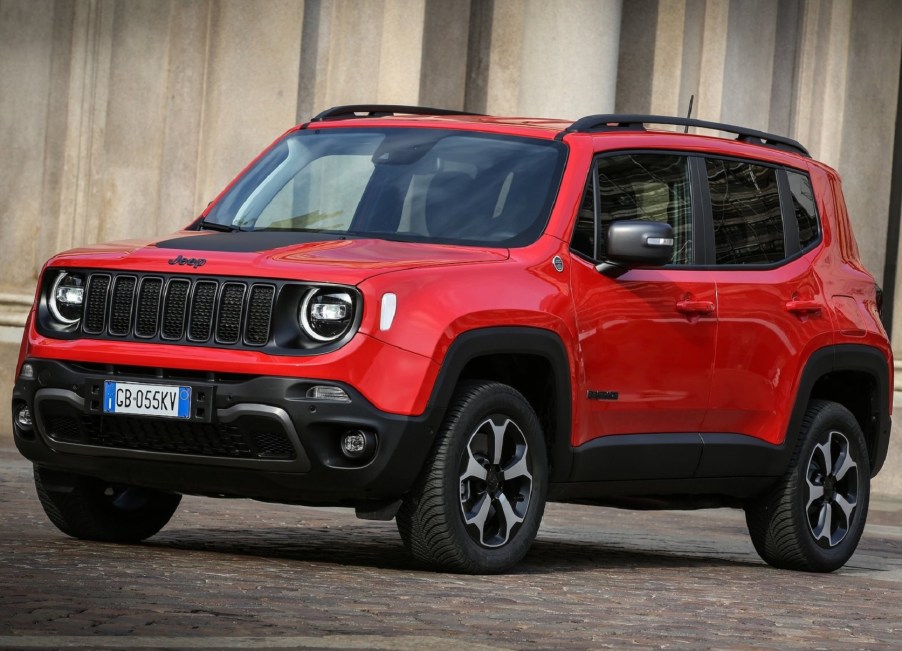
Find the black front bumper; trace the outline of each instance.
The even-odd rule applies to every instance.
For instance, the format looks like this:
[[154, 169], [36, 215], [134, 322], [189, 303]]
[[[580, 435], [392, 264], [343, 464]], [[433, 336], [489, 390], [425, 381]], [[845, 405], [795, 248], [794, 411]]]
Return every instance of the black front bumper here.
[[[14, 440], [21, 453], [37, 465], [95, 477], [109, 481], [189, 494], [242, 497], [289, 503], [351, 505], [397, 499], [406, 493], [418, 475], [429, 452], [437, 424], [429, 415], [406, 417], [381, 412], [348, 384], [296, 378], [197, 373], [28, 359], [34, 371], [33, 379], [18, 378], [13, 390]], [[192, 403], [188, 419], [104, 414], [102, 408], [104, 381], [190, 386]], [[340, 438], [350, 430], [364, 430], [376, 435], [375, 455], [363, 461], [351, 460], [341, 453]], [[316, 384], [342, 387], [351, 402], [338, 402], [307, 398], [308, 389]], [[25, 404], [31, 411], [33, 424], [30, 430], [15, 423], [15, 414]]]

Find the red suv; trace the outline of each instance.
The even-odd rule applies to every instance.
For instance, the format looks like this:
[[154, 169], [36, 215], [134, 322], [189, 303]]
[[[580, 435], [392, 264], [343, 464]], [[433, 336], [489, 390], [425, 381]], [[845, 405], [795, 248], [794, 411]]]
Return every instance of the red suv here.
[[[575, 121], [489, 117], [416, 107], [350, 106], [333, 108], [285, 134], [263, 153], [186, 229], [160, 241], [127, 241], [83, 248], [55, 256], [44, 268], [19, 354], [12, 406], [15, 444], [34, 463], [37, 492], [49, 518], [64, 533], [83, 539], [131, 542], [152, 536], [168, 522], [184, 494], [243, 497], [296, 504], [352, 506], [361, 518], [396, 519], [401, 537], [416, 558], [434, 567], [465, 572], [500, 572], [520, 561], [535, 538], [547, 500], [659, 508], [717, 506], [744, 507], [753, 543], [764, 560], [778, 567], [830, 572], [849, 560], [865, 527], [870, 481], [885, 461], [890, 431], [892, 354], [880, 320], [880, 292], [859, 259], [837, 175], [788, 138], [728, 125], [659, 116], [597, 115]], [[646, 129], [650, 123], [698, 127], [733, 134], [728, 138]]]

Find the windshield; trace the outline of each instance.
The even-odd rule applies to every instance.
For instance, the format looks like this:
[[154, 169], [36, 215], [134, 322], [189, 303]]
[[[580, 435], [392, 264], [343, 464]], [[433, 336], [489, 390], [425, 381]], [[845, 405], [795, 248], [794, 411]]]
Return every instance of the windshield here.
[[249, 169], [209, 212], [204, 223], [215, 229], [311, 231], [391, 239], [497, 246], [522, 246], [534, 241], [545, 226], [558, 188], [566, 150], [560, 142], [440, 129], [353, 129], [300, 130], [287, 135]]

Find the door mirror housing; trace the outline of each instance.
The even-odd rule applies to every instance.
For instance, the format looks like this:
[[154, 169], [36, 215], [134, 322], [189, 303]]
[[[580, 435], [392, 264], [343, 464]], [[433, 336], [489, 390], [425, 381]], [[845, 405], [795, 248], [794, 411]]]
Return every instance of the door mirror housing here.
[[624, 220], [611, 222], [606, 235], [606, 253], [605, 260], [597, 266], [599, 272], [614, 279], [632, 268], [643, 267], [658, 267], [666, 265], [671, 261], [674, 251], [674, 241], [673, 230], [670, 224], [659, 222], [635, 220]]

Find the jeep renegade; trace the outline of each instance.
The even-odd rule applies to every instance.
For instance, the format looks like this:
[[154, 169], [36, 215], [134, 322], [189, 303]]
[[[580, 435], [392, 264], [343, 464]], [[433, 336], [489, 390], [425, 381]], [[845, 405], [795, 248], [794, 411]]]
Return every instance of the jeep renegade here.
[[[851, 558], [866, 523], [870, 481], [883, 465], [889, 441], [893, 366], [874, 279], [861, 264], [837, 175], [789, 138], [724, 124], [658, 116], [598, 115], [570, 121], [492, 117], [403, 105], [335, 107], [286, 133], [258, 157], [186, 229], [158, 241], [126, 241], [87, 247], [54, 256], [42, 272], [18, 359], [12, 402], [14, 443], [33, 464], [37, 493], [49, 519], [65, 534], [87, 540], [137, 542], [155, 534], [170, 520], [183, 494], [243, 497], [291, 504], [353, 506], [360, 517], [395, 521], [412, 555], [430, 567], [471, 573], [504, 572], [524, 556], [535, 538], [547, 501], [658, 508], [743, 507], [755, 549], [771, 566], [831, 572]], [[717, 136], [649, 129], [652, 124], [713, 129]]]

